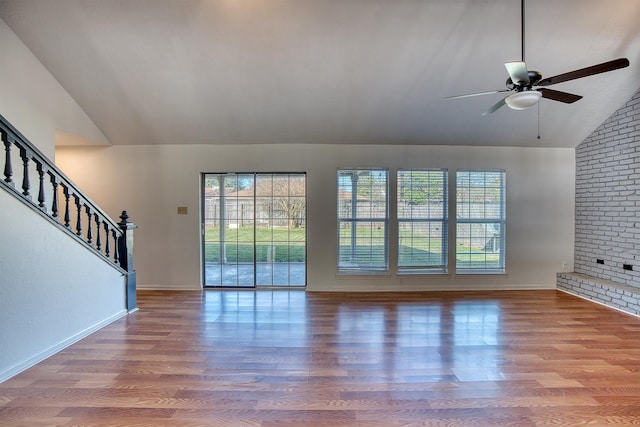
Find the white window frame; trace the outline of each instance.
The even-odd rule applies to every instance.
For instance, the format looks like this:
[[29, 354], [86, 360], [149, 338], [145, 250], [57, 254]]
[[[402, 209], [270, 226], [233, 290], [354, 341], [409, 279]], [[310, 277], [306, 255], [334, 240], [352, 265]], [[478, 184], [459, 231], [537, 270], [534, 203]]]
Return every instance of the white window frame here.
[[[396, 174], [397, 182], [396, 207], [397, 225], [397, 268], [399, 273], [446, 273], [448, 268], [448, 169], [399, 169]], [[430, 232], [434, 226], [437, 230], [439, 224], [440, 242], [439, 248], [433, 248], [440, 250], [440, 259], [438, 263], [429, 263], [427, 258], [422, 262], [415, 262], [407, 263], [402, 260], [403, 229], [407, 228], [411, 230], [408, 237], [412, 240], [427, 240], [427, 249], [432, 249]], [[426, 187], [430, 187], [432, 176], [442, 179], [442, 192], [439, 196], [441, 206], [437, 206], [436, 202], [426, 198], [424, 203], [417, 207], [413, 200], [407, 201], [404, 197], [406, 193], [404, 185], [407, 180], [402, 175], [409, 175], [409, 192], [413, 194], [414, 173], [418, 179], [426, 178]], [[422, 225], [426, 226], [422, 232], [413, 231]], [[423, 186], [422, 182], [416, 180], [416, 186]], [[413, 260], [413, 247], [410, 252]]]
[[[506, 170], [457, 170], [456, 175], [456, 266], [456, 274], [504, 274], [506, 266], [505, 258], [506, 240]], [[472, 178], [465, 181], [469, 183], [468, 187], [461, 185], [461, 174], [475, 174], [476, 182], [480, 184], [479, 178], [484, 173], [483, 185], [475, 186], [471, 184]], [[495, 203], [488, 204], [487, 189], [497, 189], [500, 199]], [[496, 186], [487, 186], [487, 174], [497, 174], [500, 184]], [[477, 198], [481, 198], [482, 202], [475, 203], [473, 207], [470, 192], [475, 192]], [[461, 227], [468, 227], [468, 232], [462, 232]], [[461, 258], [468, 258], [467, 265], [464, 264]], [[461, 247], [469, 248], [465, 251], [460, 251]], [[478, 249], [478, 243], [483, 244], [482, 248]], [[465, 192], [470, 193], [465, 198]], [[474, 240], [476, 244], [476, 249], [474, 249]]]
[[[387, 168], [340, 168], [337, 172], [337, 238], [338, 242], [337, 255], [337, 265], [338, 271], [350, 274], [371, 274], [388, 272], [389, 266], [388, 245], [389, 225], [389, 172]], [[369, 215], [358, 215], [367, 211], [366, 199], [358, 201], [359, 188], [358, 180], [372, 173], [378, 174], [384, 179], [383, 188], [370, 187], [371, 191], [377, 190], [382, 191], [383, 199], [377, 202], [383, 202], [382, 206], [376, 206], [373, 200], [369, 200], [368, 210]], [[369, 245], [364, 245], [364, 250], [358, 250], [359, 242], [358, 229], [370, 229], [369, 240]], [[382, 232], [382, 252], [372, 244], [376, 241], [380, 241], [380, 237], [374, 237], [374, 233], [378, 234]], [[350, 236], [348, 245], [340, 245], [343, 241], [344, 230], [349, 230]], [[359, 179], [347, 179], [350, 175]], [[359, 205], [360, 201], [365, 204], [364, 208]]]

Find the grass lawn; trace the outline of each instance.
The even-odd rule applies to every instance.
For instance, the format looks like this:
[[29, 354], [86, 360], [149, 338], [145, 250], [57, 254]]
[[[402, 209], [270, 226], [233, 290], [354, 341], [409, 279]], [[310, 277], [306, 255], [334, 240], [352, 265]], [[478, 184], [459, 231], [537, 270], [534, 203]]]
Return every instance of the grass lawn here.
[[[254, 262], [254, 255], [256, 262], [306, 262], [306, 232], [305, 228], [289, 229], [276, 229], [261, 227], [255, 228], [255, 237], [253, 227], [243, 227], [226, 230], [226, 260], [231, 263]], [[401, 235], [401, 244], [398, 249], [400, 266], [438, 265], [441, 261], [441, 238], [420, 238], [408, 239], [406, 235]], [[383, 229], [357, 229], [356, 238], [356, 262], [360, 261], [364, 264], [384, 262], [384, 244], [385, 238]], [[499, 268], [499, 253], [486, 252], [479, 248], [471, 248], [467, 246], [457, 245], [456, 263], [459, 268], [470, 268], [474, 266]], [[205, 262], [220, 262], [219, 227], [207, 227], [205, 231]], [[341, 254], [341, 261], [347, 261], [350, 256], [351, 229], [342, 229], [340, 234]], [[254, 252], [254, 237], [255, 239], [255, 255]]]
[[[255, 262], [304, 262], [306, 258], [306, 232], [305, 228], [289, 229], [274, 229], [261, 227], [255, 228], [255, 237], [253, 227], [243, 227], [235, 229], [227, 229], [225, 235], [227, 242], [225, 246], [227, 262], [254, 262], [254, 237], [255, 239]], [[220, 262], [219, 227], [206, 227], [205, 232], [205, 262]]]

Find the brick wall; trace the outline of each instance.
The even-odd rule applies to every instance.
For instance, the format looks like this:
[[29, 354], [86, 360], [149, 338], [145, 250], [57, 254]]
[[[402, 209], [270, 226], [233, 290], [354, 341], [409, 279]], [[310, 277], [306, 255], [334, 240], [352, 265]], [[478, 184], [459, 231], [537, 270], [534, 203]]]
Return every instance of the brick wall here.
[[[640, 288], [640, 91], [598, 128], [576, 148], [576, 235], [574, 268], [576, 273], [582, 273], [594, 277]], [[623, 269], [624, 265], [630, 266], [633, 270]]]

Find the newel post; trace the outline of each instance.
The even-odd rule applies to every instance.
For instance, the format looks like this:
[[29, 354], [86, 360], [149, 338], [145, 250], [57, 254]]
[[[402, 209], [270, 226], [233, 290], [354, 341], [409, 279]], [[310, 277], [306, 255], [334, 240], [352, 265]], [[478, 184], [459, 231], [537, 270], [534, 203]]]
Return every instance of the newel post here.
[[129, 217], [126, 211], [123, 211], [120, 217], [121, 221], [118, 224], [123, 233], [118, 240], [119, 264], [126, 272], [126, 300], [127, 310], [130, 312], [137, 309], [136, 292], [136, 272], [133, 265], [133, 230], [137, 228], [135, 224], [128, 221]]

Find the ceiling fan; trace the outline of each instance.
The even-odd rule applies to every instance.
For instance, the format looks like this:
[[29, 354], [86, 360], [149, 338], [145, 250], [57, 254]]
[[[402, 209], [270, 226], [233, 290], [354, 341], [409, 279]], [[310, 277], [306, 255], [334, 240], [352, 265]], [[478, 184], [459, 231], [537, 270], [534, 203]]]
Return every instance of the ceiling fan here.
[[611, 71], [629, 66], [629, 59], [621, 58], [543, 79], [540, 72], [527, 69], [524, 57], [525, 47], [525, 0], [521, 0], [521, 42], [522, 54], [521, 61], [504, 63], [509, 76], [506, 82], [506, 89], [481, 92], [452, 96], [444, 99], [456, 99], [505, 92], [514, 92], [499, 101], [481, 115], [485, 116], [494, 112], [506, 104], [511, 108], [517, 110], [524, 110], [537, 104], [540, 98], [544, 98], [569, 104], [579, 101], [582, 96], [546, 88], [548, 86], [593, 75]]

